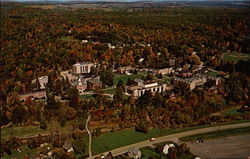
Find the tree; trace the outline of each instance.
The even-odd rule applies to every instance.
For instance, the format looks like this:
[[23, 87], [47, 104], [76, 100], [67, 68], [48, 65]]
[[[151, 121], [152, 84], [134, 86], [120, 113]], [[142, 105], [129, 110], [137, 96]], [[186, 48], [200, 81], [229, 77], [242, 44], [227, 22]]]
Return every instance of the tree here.
[[231, 74], [230, 75], [227, 87], [228, 93], [227, 98], [228, 96], [228, 100], [233, 100], [231, 101], [239, 102], [242, 97], [243, 92], [240, 80], [239, 81], [239, 76], [235, 73]]
[[28, 118], [28, 113], [24, 107], [25, 106], [20, 106], [22, 105], [18, 106], [15, 110], [14, 108], [13, 115], [13, 122], [16, 123], [21, 123], [27, 120]]
[[160, 92], [156, 92], [152, 100], [152, 105], [155, 107], [161, 107], [163, 102], [163, 98], [161, 94], [158, 93]]
[[146, 90], [144, 94], [137, 99], [137, 102], [140, 107], [140, 108], [144, 108], [152, 104], [152, 94], [150, 90]]
[[128, 86], [133, 85], [134, 81], [129, 77], [127, 81], [126, 86]]
[[55, 96], [54, 93], [48, 93], [48, 90], [47, 92], [47, 103], [45, 107], [47, 109], [56, 109], [60, 106], [59, 105], [55, 100]]
[[150, 129], [151, 124], [150, 123], [150, 122], [144, 119], [141, 119], [137, 125], [136, 124], [135, 130], [139, 132], [148, 133]]
[[109, 86], [113, 86], [113, 81], [114, 75], [112, 71], [110, 70], [102, 70], [101, 72], [100, 79], [103, 83]]
[[119, 87], [117, 88], [116, 89], [113, 99], [114, 97], [114, 102], [117, 103], [122, 103], [123, 99], [123, 97], [124, 91], [120, 88]]
[[40, 121], [40, 128], [44, 130], [48, 129], [47, 128], [47, 123], [45, 119], [46, 118], [42, 118]]
[[153, 78], [154, 78], [152, 74], [148, 73], [146, 77], [146, 80], [153, 80]]
[[94, 66], [93, 65], [90, 69], [90, 74], [94, 75], [95, 76], [99, 75], [98, 74], [98, 69]]
[[75, 153], [78, 154], [83, 154], [85, 152], [85, 148], [84, 139], [83, 137], [79, 138], [78, 138], [72, 141], [72, 145]]
[[69, 98], [70, 102], [69, 100], [69, 106], [74, 107], [72, 108], [77, 108], [78, 107], [80, 103], [80, 99], [78, 90], [74, 87], [75, 88], [70, 88], [67, 92], [67, 94]]

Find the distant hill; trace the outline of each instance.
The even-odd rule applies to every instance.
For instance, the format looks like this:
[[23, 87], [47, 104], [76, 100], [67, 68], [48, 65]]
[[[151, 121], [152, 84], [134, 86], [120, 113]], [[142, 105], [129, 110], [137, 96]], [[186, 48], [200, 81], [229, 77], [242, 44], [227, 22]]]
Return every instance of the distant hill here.
[[[247, 0], [0, 0], [3, 6], [5, 2], [6, 3], [12, 2], [19, 3], [40, 4], [67, 5], [86, 4], [99, 4], [100, 9], [101, 8], [106, 8], [108, 7], [106, 6], [103, 6], [103, 4], [112, 4], [107, 6], [110, 8], [117, 8], [116, 4], [117, 5], [121, 5], [122, 3], [123, 7], [121, 8], [147, 8], [154, 7], [176, 6], [193, 6], [220, 7], [226, 7], [245, 8], [249, 8], [249, 1]], [[82, 8], [89, 8], [84, 5], [83, 6]]]

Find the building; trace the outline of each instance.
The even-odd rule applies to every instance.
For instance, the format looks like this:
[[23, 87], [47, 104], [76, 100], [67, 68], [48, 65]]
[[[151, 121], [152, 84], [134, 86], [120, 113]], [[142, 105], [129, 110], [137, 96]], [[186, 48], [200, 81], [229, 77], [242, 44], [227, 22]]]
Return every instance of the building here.
[[40, 86], [39, 89], [45, 89], [48, 82], [48, 76], [40, 76], [42, 77], [38, 77], [37, 79], [32, 80], [32, 83], [36, 83], [38, 79], [38, 81]]
[[119, 73], [123, 73], [123, 74], [127, 73], [135, 68], [131, 67], [132, 66], [126, 66], [124, 67], [120, 67], [118, 70]]
[[79, 94], [83, 94], [84, 92], [87, 88], [87, 82], [85, 81], [81, 78], [79, 78], [79, 79], [73, 82], [72, 85], [76, 87], [79, 92]]
[[182, 83], [187, 85], [190, 89], [191, 90], [195, 89], [195, 87], [204, 85], [204, 84], [208, 82], [212, 82], [214, 86], [215, 85], [219, 85], [221, 81], [221, 78], [217, 77], [213, 77], [201, 74], [197, 74], [195, 77], [187, 78], [177, 78], [179, 77], [174, 78], [174, 82], [175, 84], [178, 83]]
[[91, 79], [90, 78], [87, 82], [87, 90], [92, 90], [98, 87], [101, 88], [102, 88], [102, 82], [100, 81], [100, 77], [98, 76], [96, 77], [95, 77]]
[[174, 71], [172, 67], [168, 68], [159, 69], [154, 71], [156, 74], [168, 75], [169, 74], [174, 73]]
[[134, 159], [140, 159], [142, 155], [140, 150], [137, 148], [132, 148], [134, 149], [129, 149], [128, 153], [128, 157]]
[[67, 78], [70, 82], [74, 81], [78, 79], [78, 76], [74, 74], [73, 75], [71, 70], [67, 70], [65, 71], [61, 71], [60, 74], [66, 81]]
[[181, 77], [191, 77], [192, 76], [192, 72], [187, 69], [183, 69], [179, 72], [178, 76]]
[[175, 59], [169, 59], [169, 65], [171, 66], [175, 66]]
[[77, 74], [90, 73], [92, 65], [93, 67], [94, 65], [95, 64], [88, 62], [80, 62], [82, 63], [77, 63], [73, 65], [73, 70], [71, 71], [75, 74]]
[[163, 92], [172, 88], [168, 87], [167, 88], [167, 84], [161, 84], [157, 82], [146, 82], [140, 79], [136, 79], [134, 80], [136, 84], [137, 85], [130, 86], [126, 86], [125, 91], [125, 93], [132, 95], [134, 97], [138, 97], [142, 96], [145, 92], [146, 90], [150, 90], [153, 93], [159, 92]]
[[98, 76], [95, 77], [91, 76], [80, 76], [77, 81], [72, 82], [72, 85], [76, 87], [78, 89], [79, 93], [80, 94], [84, 94], [84, 92], [91, 90], [92, 90], [96, 87], [99, 86], [97, 87], [101, 86], [100, 87], [102, 86], [102, 82], [100, 81], [100, 77]]
[[29, 98], [33, 99], [31, 100], [38, 99], [43, 99], [47, 98], [46, 93], [46, 91], [44, 90], [38, 90], [40, 91], [35, 91], [23, 94], [20, 95], [19, 98], [20, 101], [25, 101]]

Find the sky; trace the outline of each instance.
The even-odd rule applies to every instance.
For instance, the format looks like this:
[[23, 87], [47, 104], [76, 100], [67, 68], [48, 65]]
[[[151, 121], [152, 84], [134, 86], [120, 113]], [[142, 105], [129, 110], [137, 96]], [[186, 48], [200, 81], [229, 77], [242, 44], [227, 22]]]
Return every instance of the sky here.
[[146, 1], [245, 1], [243, 0], [0, 0], [1, 1], [12, 1], [21, 2], [38, 1], [36, 2], [51, 1], [65, 2], [76, 1], [83, 1], [81, 2], [88, 1], [99, 1], [108, 2], [112, 1], [121, 2], [131, 2]]
[[2, 2], [7, 1], [22, 2], [47, 2], [51, 1], [56, 2], [76, 2], [74, 1], [81, 2], [132, 2], [147, 1], [153, 1], [157, 2], [164, 1], [226, 1], [230, 2], [235, 1], [249, 1], [247, 0], [0, 0]]

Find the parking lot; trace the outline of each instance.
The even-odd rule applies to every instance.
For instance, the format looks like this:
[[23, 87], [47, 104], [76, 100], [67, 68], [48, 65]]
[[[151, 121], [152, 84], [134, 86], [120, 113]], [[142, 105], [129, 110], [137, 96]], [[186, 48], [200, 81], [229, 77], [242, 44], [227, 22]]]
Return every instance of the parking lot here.
[[250, 155], [250, 134], [247, 135], [237, 136], [224, 137], [217, 139], [204, 140], [204, 142], [203, 143], [189, 142], [187, 143], [191, 150], [191, 152], [198, 156], [202, 158], [207, 158], [216, 159], [214, 158], [223, 159], [221, 158], [228, 159], [237, 159], [242, 158], [247, 159]]

